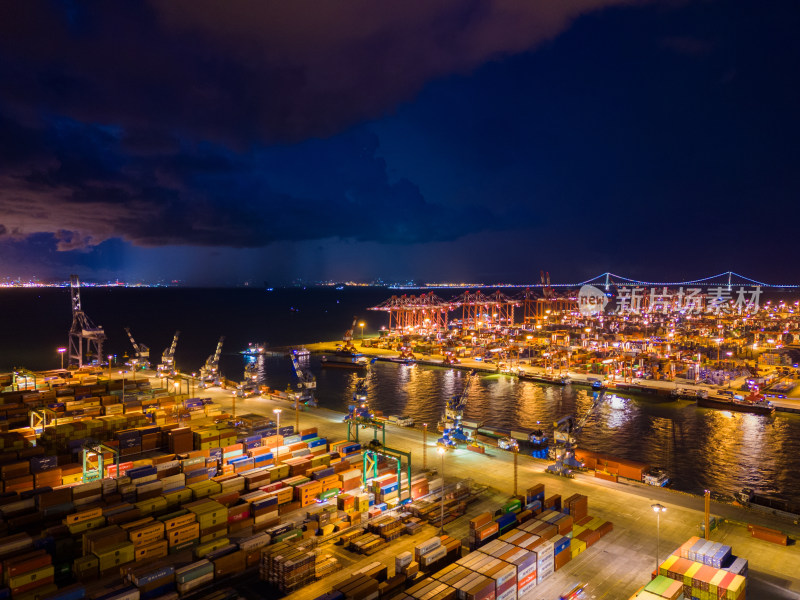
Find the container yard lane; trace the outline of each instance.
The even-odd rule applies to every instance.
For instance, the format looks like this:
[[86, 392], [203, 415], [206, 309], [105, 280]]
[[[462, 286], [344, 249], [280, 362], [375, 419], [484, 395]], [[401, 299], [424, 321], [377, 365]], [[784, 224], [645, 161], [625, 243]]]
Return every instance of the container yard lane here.
[[[549, 494], [560, 494], [563, 499], [577, 493], [589, 496], [589, 514], [614, 523], [614, 530], [578, 560], [570, 562], [536, 590], [535, 598], [556, 598], [576, 581], [589, 582], [584, 598], [610, 599], [627, 598], [649, 581], [656, 566], [657, 545], [661, 561], [692, 536], [700, 536], [703, 517], [703, 498], [666, 489], [632, 483], [612, 483], [579, 472], [573, 480], [545, 474], [546, 461], [519, 455], [518, 473], [520, 493], [535, 483], [544, 483]], [[718, 529], [712, 531], [711, 540], [732, 546], [738, 555], [750, 560], [747, 598], [800, 598], [800, 546], [794, 541], [800, 539], [800, 525], [743, 508], [712, 502], [711, 514], [726, 520]], [[513, 493], [513, 455], [496, 449], [484, 454], [459, 449], [448, 451], [444, 458], [446, 480], [470, 479], [489, 488], [488, 497], [495, 508]], [[420, 472], [423, 461], [422, 430], [386, 425], [386, 446], [411, 453], [414, 470]], [[294, 423], [294, 407], [284, 400], [258, 396], [246, 399], [236, 399], [236, 414], [251, 412], [271, 415], [274, 408], [282, 408], [284, 422]], [[317, 427], [321, 431], [346, 433], [342, 414], [323, 408], [304, 408], [300, 415], [300, 427]], [[752, 537], [746, 524], [778, 529], [789, 535], [790, 545], [783, 546]], [[337, 576], [332, 575], [293, 594], [292, 598], [311, 599], [330, 590]], [[201, 392], [229, 411], [234, 410], [231, 392], [212, 388]], [[427, 464], [433, 469], [440, 464], [435, 435], [428, 435]], [[652, 507], [655, 502], [667, 507], [657, 523]], [[467, 533], [464, 524], [457, 521], [451, 525], [453, 533]], [[390, 544], [387, 560], [399, 550]], [[371, 431], [362, 429], [363, 441], [370, 439]]]

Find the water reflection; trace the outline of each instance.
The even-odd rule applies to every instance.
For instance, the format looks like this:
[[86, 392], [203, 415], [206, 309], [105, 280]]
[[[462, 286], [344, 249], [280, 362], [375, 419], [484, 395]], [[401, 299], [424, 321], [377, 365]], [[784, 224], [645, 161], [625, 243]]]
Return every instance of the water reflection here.
[[[772, 417], [698, 409], [694, 403], [616, 394], [620, 397], [604, 402], [588, 420], [577, 440], [581, 447], [667, 468], [680, 490], [699, 492], [707, 488], [717, 492], [731, 494], [746, 486], [766, 492], [788, 496], [800, 495], [800, 416], [780, 413]], [[547, 431], [559, 417], [571, 414], [579, 418], [591, 408], [592, 394], [577, 386], [550, 386], [500, 375], [479, 376], [471, 387], [465, 419], [484, 421], [488, 426], [536, 428], [538, 422]], [[378, 361], [371, 366], [370, 404], [387, 415], [409, 414], [418, 423], [437, 423], [447, 398], [461, 392], [467, 372], [444, 368], [412, 367]], [[357, 374], [339, 369], [320, 369], [318, 360], [312, 356], [311, 369], [318, 377], [318, 397], [321, 406], [345, 412], [351, 399]], [[292, 376], [289, 360], [268, 358], [266, 367], [271, 387], [283, 389]]]

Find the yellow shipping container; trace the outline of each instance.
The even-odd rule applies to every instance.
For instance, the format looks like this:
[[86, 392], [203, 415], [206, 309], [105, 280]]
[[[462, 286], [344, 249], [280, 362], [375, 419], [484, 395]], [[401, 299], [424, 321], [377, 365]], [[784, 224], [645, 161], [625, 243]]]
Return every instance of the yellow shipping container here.
[[195, 549], [195, 555], [198, 559], [203, 557], [208, 553], [228, 545], [230, 544], [229, 538], [224, 537], [206, 543], [198, 545]]
[[12, 589], [41, 580], [54, 575], [54, 568], [53, 564], [9, 578], [8, 586]]

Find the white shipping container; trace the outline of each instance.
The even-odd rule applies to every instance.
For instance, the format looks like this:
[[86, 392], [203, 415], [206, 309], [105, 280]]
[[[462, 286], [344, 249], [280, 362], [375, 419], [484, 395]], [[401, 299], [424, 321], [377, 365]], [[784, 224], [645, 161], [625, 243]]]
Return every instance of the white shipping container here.
[[440, 546], [427, 553], [421, 557], [421, 566], [426, 567], [445, 557], [447, 555], [447, 551], [445, 547]]
[[178, 590], [182, 595], [192, 590], [200, 587], [209, 582], [213, 582], [214, 578], [214, 573], [212, 572], [197, 578], [188, 582], [182, 583], [177, 585]]
[[422, 556], [431, 551], [441, 546], [441, 539], [438, 537], [434, 537], [424, 541], [420, 544], [415, 547], [415, 556]]
[[397, 572], [406, 567], [413, 561], [413, 556], [411, 552], [407, 551], [400, 554], [395, 557], [395, 564]]

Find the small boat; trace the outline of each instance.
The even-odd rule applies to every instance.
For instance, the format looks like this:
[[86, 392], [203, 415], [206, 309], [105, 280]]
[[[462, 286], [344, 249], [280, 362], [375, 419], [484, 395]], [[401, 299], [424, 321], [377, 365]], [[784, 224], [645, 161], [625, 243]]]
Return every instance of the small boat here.
[[251, 341], [246, 349], [242, 350], [241, 353], [247, 355], [252, 355], [256, 356], [265, 354], [267, 351], [268, 343], [252, 343]]
[[662, 469], [653, 467], [649, 469], [649, 471], [643, 475], [643, 479], [644, 483], [658, 487], [665, 487], [670, 483], [670, 479], [666, 471]]
[[300, 358], [303, 357], [307, 357], [310, 355], [310, 351], [306, 348], [305, 347], [301, 347], [299, 348], [295, 348], [291, 350], [291, 354], [296, 357]]
[[341, 351], [333, 354], [321, 356], [321, 366], [325, 367], [329, 367], [353, 369], [366, 369], [369, 363], [368, 359], [360, 353]]
[[602, 380], [591, 378], [586, 381], [590, 382], [592, 390], [599, 391], [606, 390], [607, 388], [606, 384]]
[[498, 448], [502, 450], [512, 451], [517, 452], [519, 451], [519, 445], [516, 439], [509, 437], [505, 437], [498, 439], [497, 444]]

